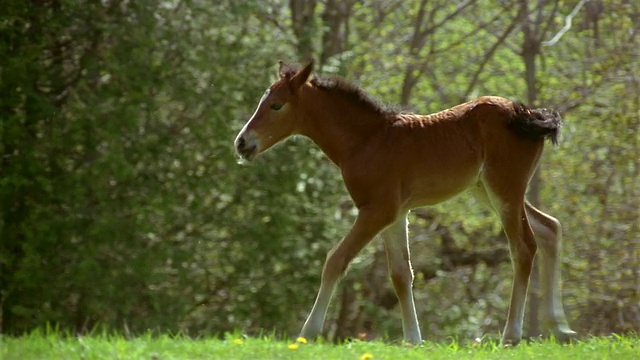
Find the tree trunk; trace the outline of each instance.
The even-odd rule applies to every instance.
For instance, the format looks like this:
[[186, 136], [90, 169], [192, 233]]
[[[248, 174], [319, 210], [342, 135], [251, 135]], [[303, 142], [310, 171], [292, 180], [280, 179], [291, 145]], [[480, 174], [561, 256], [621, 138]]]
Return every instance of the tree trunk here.
[[[525, 78], [527, 90], [526, 94], [528, 106], [537, 106], [537, 99], [536, 58], [540, 52], [541, 41], [536, 33], [534, 29], [539, 28], [539, 24], [532, 24], [532, 20], [530, 17], [528, 0], [521, 0], [520, 5], [523, 38], [522, 51], [521, 55], [525, 66]], [[534, 267], [530, 279], [528, 303], [525, 321], [525, 337], [536, 337], [540, 335], [539, 311], [540, 299], [539, 263], [536, 256], [534, 263]], [[537, 207], [540, 205], [540, 194], [541, 184], [540, 167], [539, 165], [532, 177], [529, 185], [528, 198], [531, 203]]]

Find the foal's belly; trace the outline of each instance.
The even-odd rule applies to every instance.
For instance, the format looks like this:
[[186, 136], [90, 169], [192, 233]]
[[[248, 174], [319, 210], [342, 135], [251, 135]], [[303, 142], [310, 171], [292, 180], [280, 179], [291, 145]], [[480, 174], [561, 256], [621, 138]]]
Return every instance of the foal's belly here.
[[470, 182], [462, 184], [458, 186], [451, 186], [440, 188], [429, 188], [415, 189], [411, 193], [405, 207], [408, 210], [416, 208], [440, 203], [452, 198], [461, 193], [477, 182], [471, 181]]
[[405, 207], [407, 210], [420, 207], [437, 204], [447, 200], [463, 192], [470, 187], [478, 183], [479, 179], [479, 167], [474, 163], [458, 169], [450, 169], [442, 168], [437, 171], [414, 174], [412, 179], [406, 179], [405, 184], [406, 188], [404, 193], [408, 196]]

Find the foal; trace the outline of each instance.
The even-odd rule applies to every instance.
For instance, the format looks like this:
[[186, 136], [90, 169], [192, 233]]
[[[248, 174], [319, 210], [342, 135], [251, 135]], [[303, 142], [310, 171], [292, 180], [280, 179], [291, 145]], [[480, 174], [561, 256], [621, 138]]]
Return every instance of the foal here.
[[346, 186], [359, 213], [350, 231], [328, 254], [323, 268], [320, 288], [313, 307], [301, 331], [301, 337], [312, 338], [321, 333], [329, 304], [337, 283], [351, 261], [366, 244], [379, 234], [384, 241], [391, 277], [401, 308], [404, 337], [407, 342], [418, 343], [422, 341], [412, 293], [413, 273], [410, 262], [407, 233], [407, 214], [411, 209], [441, 202], [465, 190], [469, 190], [481, 201], [494, 209], [499, 216], [508, 239], [514, 273], [510, 303], [502, 344], [517, 344], [521, 338], [526, 295], [535, 253], [540, 248], [544, 297], [542, 311], [559, 341], [567, 341], [575, 335], [568, 325], [561, 301], [559, 261], [562, 228], [557, 220], [535, 208], [525, 200], [525, 190], [541, 156], [545, 137], [556, 143], [560, 125], [559, 114], [542, 109], [531, 109], [500, 97], [483, 97], [431, 115], [398, 113], [382, 107], [357, 87], [339, 78], [311, 77], [313, 62], [299, 69], [280, 63], [279, 79], [266, 90], [255, 112], [234, 141], [237, 154], [244, 160], [250, 160], [292, 134], [300, 134], [311, 138], [341, 171]]

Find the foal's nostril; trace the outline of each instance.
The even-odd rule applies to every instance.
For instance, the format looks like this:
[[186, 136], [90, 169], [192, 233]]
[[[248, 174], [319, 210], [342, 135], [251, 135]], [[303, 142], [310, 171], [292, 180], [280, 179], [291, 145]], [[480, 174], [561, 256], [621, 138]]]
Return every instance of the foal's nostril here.
[[250, 160], [255, 156], [257, 149], [257, 145], [252, 138], [250, 133], [248, 137], [247, 134], [242, 134], [244, 135], [238, 137], [235, 141], [235, 146], [237, 155], [241, 158], [245, 160]]
[[239, 137], [236, 144], [236, 148], [239, 150], [243, 149], [245, 147], [246, 143], [244, 137]]

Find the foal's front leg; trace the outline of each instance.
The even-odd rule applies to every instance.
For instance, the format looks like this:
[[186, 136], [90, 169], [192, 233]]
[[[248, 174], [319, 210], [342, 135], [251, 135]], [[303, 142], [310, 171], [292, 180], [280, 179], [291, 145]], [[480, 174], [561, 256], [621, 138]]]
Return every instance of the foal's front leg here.
[[399, 301], [402, 317], [403, 332], [405, 341], [414, 344], [418, 344], [422, 342], [415, 306], [412, 289], [414, 275], [411, 266], [407, 232], [407, 224], [406, 213], [403, 216], [398, 218], [397, 221], [382, 231], [380, 235], [383, 238], [387, 255], [389, 270], [396, 294]]
[[365, 245], [371, 241], [379, 232], [395, 220], [396, 212], [392, 212], [382, 207], [370, 208], [361, 208], [356, 220], [348, 234], [328, 253], [323, 269], [320, 289], [318, 293], [313, 307], [301, 331], [300, 336], [308, 339], [313, 338], [321, 334], [329, 304], [337, 283], [351, 261]]

